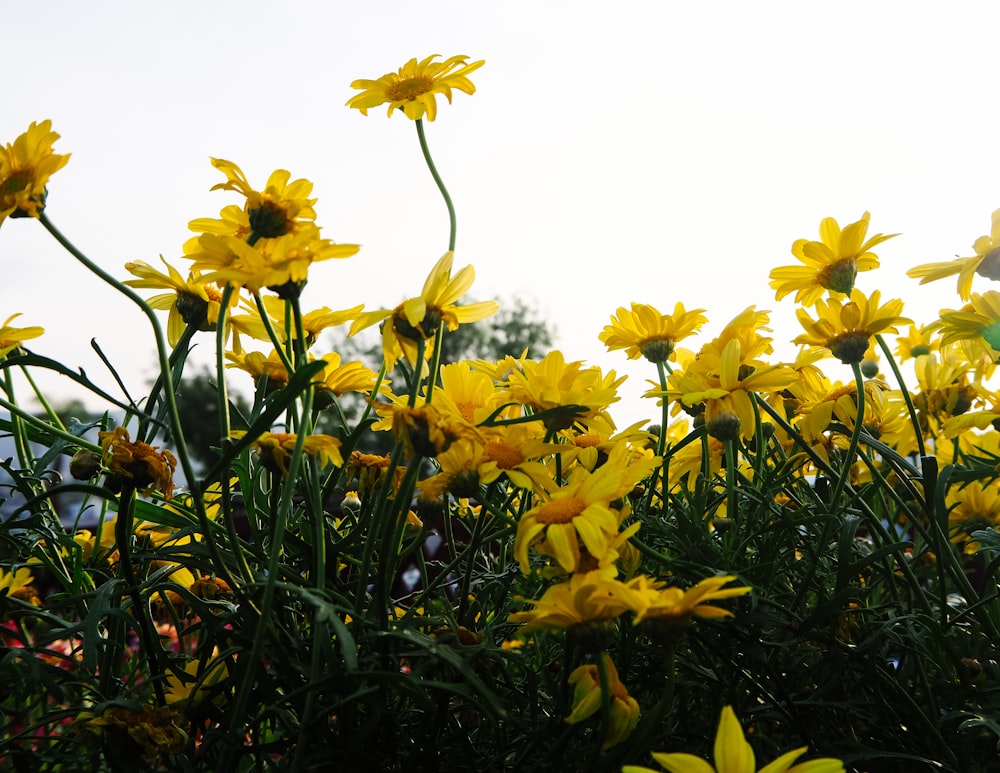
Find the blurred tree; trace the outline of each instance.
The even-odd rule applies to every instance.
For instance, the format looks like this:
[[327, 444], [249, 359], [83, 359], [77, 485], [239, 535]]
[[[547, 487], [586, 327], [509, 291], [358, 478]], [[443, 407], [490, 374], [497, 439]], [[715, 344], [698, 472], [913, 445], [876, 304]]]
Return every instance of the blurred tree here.
[[[217, 386], [215, 371], [206, 365], [201, 365], [186, 373], [182, 378], [176, 393], [176, 398], [182, 431], [190, 453], [195, 461], [200, 465], [208, 468], [217, 458], [217, 453], [212, 449], [220, 446]], [[238, 393], [231, 391], [229, 395], [231, 404], [244, 414], [249, 414], [250, 406], [246, 399]]]

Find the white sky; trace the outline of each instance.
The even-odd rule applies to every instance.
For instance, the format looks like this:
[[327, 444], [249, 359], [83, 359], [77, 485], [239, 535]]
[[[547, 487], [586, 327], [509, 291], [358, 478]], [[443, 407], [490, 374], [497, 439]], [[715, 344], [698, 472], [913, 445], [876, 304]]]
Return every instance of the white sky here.
[[[871, 210], [871, 231], [903, 234], [878, 248], [883, 268], [859, 277], [859, 287], [906, 300], [908, 315], [928, 323], [940, 308], [960, 306], [952, 280], [921, 287], [904, 275], [911, 265], [968, 254], [1000, 202], [995, 186], [998, 119], [995, 32], [1000, 24], [1000, 3], [840, 2], [389, 2], [63, 2], [10, 5], [4, 15], [5, 98], [0, 117], [0, 141], [10, 142], [34, 120], [51, 119], [71, 162], [50, 181], [49, 217], [89, 256], [123, 279], [125, 260], [178, 260], [191, 218], [217, 215], [236, 195], [208, 190], [223, 177], [208, 164], [210, 155], [233, 160], [258, 187], [276, 167], [314, 181], [319, 224], [330, 239], [363, 245], [357, 257], [315, 266], [303, 306], [388, 308], [415, 294], [447, 243], [447, 214], [421, 158], [412, 121], [375, 110], [366, 118], [344, 106], [356, 78], [377, 78], [415, 56], [465, 54], [487, 62], [474, 76], [476, 95], [459, 94], [427, 127], [428, 141], [459, 212], [456, 268], [471, 262], [477, 270], [475, 298], [523, 296], [557, 327], [557, 344], [567, 356], [631, 375], [614, 412], [620, 426], [657, 413], [653, 402], [637, 400], [653, 367], [606, 351], [596, 336], [619, 306], [645, 301], [669, 313], [677, 301], [708, 310], [710, 335], [748, 304], [771, 310], [778, 342], [800, 334], [790, 297], [778, 304], [767, 284], [770, 269], [793, 262], [789, 247], [797, 237], [816, 238], [820, 219], [831, 215], [845, 225]], [[43, 325], [48, 333], [30, 347], [112, 384], [88, 345], [95, 336], [139, 394], [153, 369], [152, 339], [138, 310], [87, 273], [34, 222], [16, 219], [0, 228], [0, 320], [20, 311], [19, 325]], [[831, 377], [847, 376], [830, 360]]]

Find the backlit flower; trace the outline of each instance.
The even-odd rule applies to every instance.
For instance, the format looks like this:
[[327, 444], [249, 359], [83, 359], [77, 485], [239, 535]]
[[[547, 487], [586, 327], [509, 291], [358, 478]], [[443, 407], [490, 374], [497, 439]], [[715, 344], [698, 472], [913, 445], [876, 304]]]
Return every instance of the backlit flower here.
[[413, 408], [396, 404], [391, 407], [392, 429], [396, 442], [402, 446], [406, 457], [421, 456], [432, 458], [445, 451], [456, 441], [463, 437], [475, 436], [476, 432], [473, 427], [443, 414], [434, 405], [424, 404]]
[[958, 274], [957, 290], [963, 301], [969, 301], [973, 278], [976, 273], [995, 281], [1000, 279], [1000, 209], [993, 212], [991, 234], [979, 237], [973, 244], [974, 256], [954, 259], [950, 261], [935, 262], [919, 265], [907, 271], [908, 276], [920, 279], [920, 285]]
[[[289, 465], [299, 438], [296, 434], [264, 432], [252, 442], [262, 465], [271, 472], [287, 475]], [[302, 444], [302, 453], [316, 458], [321, 466], [331, 464], [342, 467], [343, 461], [340, 452], [341, 440], [324, 434], [312, 434], [304, 438]], [[247, 434], [243, 431], [232, 431], [231, 436], [236, 440]]]
[[259, 191], [252, 188], [242, 170], [232, 162], [213, 158], [212, 164], [227, 176], [226, 182], [214, 185], [211, 190], [228, 190], [238, 192], [247, 198], [244, 207], [253, 236], [270, 239], [294, 232], [315, 220], [316, 214], [313, 207], [317, 199], [309, 198], [314, 184], [304, 178], [289, 182], [291, 174], [282, 168], [271, 173], [263, 190]]
[[860, 363], [868, 348], [870, 339], [873, 335], [883, 332], [897, 332], [895, 324], [912, 322], [901, 316], [903, 305], [902, 300], [892, 300], [880, 306], [880, 291], [874, 290], [869, 298], [859, 290], [854, 290], [847, 302], [834, 298], [816, 302], [817, 319], [813, 320], [808, 311], [801, 308], [797, 310], [797, 317], [807, 332], [794, 339], [794, 343], [826, 348], [836, 357], [846, 364]]
[[810, 307], [827, 292], [837, 297], [851, 293], [857, 273], [879, 267], [878, 257], [870, 250], [875, 246], [895, 236], [878, 234], [865, 241], [871, 215], [866, 211], [860, 220], [841, 229], [834, 218], [824, 218], [820, 225], [821, 241], [797, 240], [792, 244], [792, 253], [803, 265], [782, 267], [772, 270], [770, 286], [775, 289], [778, 300], [795, 291], [795, 301]]
[[597, 366], [585, 367], [582, 361], [567, 362], [562, 352], [553, 349], [540, 361], [525, 360], [520, 370], [511, 371], [507, 384], [510, 399], [528, 407], [534, 413], [566, 407], [566, 413], [545, 420], [546, 428], [552, 430], [568, 429], [578, 421], [585, 423], [594, 416], [606, 416], [606, 409], [614, 402], [618, 402], [617, 388], [624, 380], [611, 371], [605, 376]]
[[637, 359], [641, 356], [654, 363], [672, 359], [676, 345], [679, 341], [697, 332], [707, 320], [702, 309], [686, 311], [682, 303], [676, 304], [673, 314], [666, 316], [653, 307], [645, 304], [631, 303], [631, 309], [619, 308], [599, 337], [609, 350], [625, 349], [629, 359]]
[[[178, 270], [160, 257], [167, 270], [166, 274], [141, 261], [133, 261], [125, 263], [125, 269], [139, 279], [126, 280], [123, 284], [135, 288], [164, 289], [172, 291], [147, 298], [146, 303], [152, 308], [168, 311], [168, 339], [171, 346], [175, 346], [188, 325], [194, 325], [199, 331], [215, 331], [221, 307], [221, 295], [215, 287], [201, 281], [198, 272], [190, 271], [186, 281]], [[233, 293], [231, 305], [235, 304], [239, 296]]]
[[458, 306], [457, 301], [469, 290], [475, 277], [474, 268], [469, 264], [453, 276], [451, 272], [454, 254], [450, 250], [440, 258], [428, 275], [420, 295], [407, 300], [392, 310], [361, 312], [348, 331], [351, 336], [372, 325], [382, 323], [382, 342], [387, 371], [391, 371], [399, 357], [405, 355], [410, 364], [414, 364], [419, 340], [433, 339], [443, 323], [450, 330], [456, 330], [460, 325], [481, 320], [497, 312], [499, 307], [495, 300]]
[[475, 92], [475, 87], [467, 76], [484, 64], [484, 60], [469, 63], [467, 56], [459, 55], [440, 62], [433, 61], [440, 55], [435, 54], [419, 61], [414, 57], [396, 72], [386, 74], [376, 80], [358, 79], [351, 83], [351, 88], [362, 90], [346, 103], [348, 107], [356, 108], [365, 116], [370, 108], [388, 104], [387, 115], [391, 117], [394, 110], [399, 109], [411, 120], [421, 120], [426, 113], [428, 121], [435, 121], [437, 108], [436, 95], [443, 94], [451, 104], [452, 88], [470, 95]]
[[[636, 700], [629, 695], [628, 691], [621, 681], [615, 665], [607, 654], [601, 653], [606, 668], [609, 696], [609, 721], [605, 738], [602, 744], [602, 750], [606, 750], [627, 738], [637, 724], [640, 714], [640, 709]], [[603, 694], [598, 666], [590, 663], [576, 668], [571, 674], [568, 681], [574, 688], [572, 712], [564, 721], [569, 724], [575, 724], [585, 720], [601, 710]]]
[[[337, 352], [331, 352], [321, 358], [326, 364], [323, 370], [316, 374], [312, 382], [315, 390], [326, 395], [340, 396], [349, 392], [369, 393], [375, 386], [378, 377], [376, 373], [359, 361], [342, 362], [341, 357]], [[382, 393], [388, 393], [390, 385], [384, 378], [379, 388]]]
[[52, 145], [61, 136], [51, 130], [51, 120], [46, 120], [40, 123], [32, 122], [27, 131], [19, 136], [13, 143], [0, 148], [0, 226], [7, 217], [38, 217], [45, 205], [46, 187], [49, 177], [64, 166], [69, 158], [69, 154], [61, 155], [52, 153]]
[[297, 294], [308, 278], [309, 269], [313, 263], [330, 259], [341, 259], [353, 256], [360, 248], [354, 244], [337, 244], [319, 236], [319, 229], [310, 225], [289, 236], [253, 246], [234, 237], [221, 237], [206, 233], [197, 240], [197, 248], [188, 254], [196, 270], [205, 270], [203, 281], [242, 287], [256, 293], [264, 286], [283, 297], [290, 297], [289, 293]]
[[102, 448], [104, 461], [110, 472], [129, 480], [134, 489], [146, 495], [155, 490], [159, 490], [168, 501], [173, 496], [173, 476], [177, 462], [172, 453], [166, 450], [162, 451], [146, 443], [139, 441], [131, 441], [127, 429], [120, 426], [111, 431], [103, 431], [98, 433], [99, 442]]
[[[714, 766], [699, 757], [685, 753], [652, 753], [653, 758], [666, 770], [672, 773], [758, 773], [753, 749], [747, 742], [738, 719], [730, 705], [722, 709], [714, 745]], [[794, 764], [808, 749], [807, 745], [787, 753], [760, 769], [759, 773], [844, 773], [844, 767], [841, 761], [831, 758], [821, 758], [804, 763]], [[642, 766], [627, 765], [622, 768], [622, 773], [656, 773], [656, 771]]]
[[21, 314], [14, 314], [7, 319], [0, 328], [0, 358], [2, 358], [14, 350], [19, 348], [23, 341], [41, 336], [44, 332], [43, 328], [38, 326], [34, 326], [22, 328], [17, 328], [10, 326], [10, 322]]
[[938, 322], [932, 323], [931, 328], [940, 333], [942, 346], [956, 341], [982, 338], [994, 349], [1000, 351], [1000, 291], [991, 291], [982, 294], [972, 293], [967, 304], [961, 310], [941, 309]]

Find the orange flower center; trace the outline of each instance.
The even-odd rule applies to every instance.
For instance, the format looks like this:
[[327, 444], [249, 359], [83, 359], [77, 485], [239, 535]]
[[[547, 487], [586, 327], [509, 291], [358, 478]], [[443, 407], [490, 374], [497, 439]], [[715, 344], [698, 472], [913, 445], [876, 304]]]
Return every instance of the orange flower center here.
[[541, 523], [548, 524], [565, 524], [569, 523], [583, 512], [586, 506], [583, 501], [573, 496], [553, 500], [541, 506], [536, 515], [536, 520]]
[[484, 450], [484, 455], [487, 460], [496, 462], [498, 468], [506, 470], [512, 469], [525, 461], [523, 455], [517, 447], [503, 440], [494, 440], [487, 443]]
[[432, 90], [434, 83], [430, 77], [424, 76], [416, 76], [395, 82], [386, 89], [386, 96], [393, 101], [410, 101]]

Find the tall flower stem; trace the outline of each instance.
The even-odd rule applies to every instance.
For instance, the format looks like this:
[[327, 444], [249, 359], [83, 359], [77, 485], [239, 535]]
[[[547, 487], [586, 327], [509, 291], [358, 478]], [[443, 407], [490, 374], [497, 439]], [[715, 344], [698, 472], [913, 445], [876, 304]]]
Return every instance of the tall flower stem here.
[[116, 542], [119, 553], [119, 570], [132, 604], [132, 612], [137, 621], [137, 626], [143, 652], [149, 666], [151, 680], [159, 706], [165, 706], [165, 695], [163, 689], [163, 673], [160, 661], [162, 651], [150, 613], [148, 602], [144, 601], [138, 586], [132, 560], [132, 553], [135, 489], [129, 482], [122, 486], [119, 503], [119, 511], [115, 522]]
[[[117, 280], [84, 255], [53, 225], [44, 211], [39, 214], [39, 221], [63, 247], [91, 272], [135, 303], [148, 319], [153, 329], [156, 344], [158, 363], [162, 373], [166, 374], [170, 373], [169, 355], [160, 323], [151, 307], [137, 294], [130, 288]], [[165, 400], [169, 408], [168, 412], [172, 435], [176, 441], [177, 454], [186, 479], [191, 486], [195, 485], [196, 478], [190, 456], [183, 437], [172, 379], [166, 377], [163, 383]]]
[[426, 139], [422, 119], [417, 119], [415, 123], [422, 153], [433, 178], [443, 197], [449, 214], [450, 232], [448, 246], [448, 251], [454, 251], [456, 242], [456, 232], [457, 224], [454, 206], [450, 196], [437, 170], [430, 153]]
[[850, 477], [850, 472], [857, 455], [861, 434], [864, 426], [865, 406], [865, 386], [859, 363], [850, 363], [854, 373], [857, 397], [856, 402], [857, 412], [848, 450], [846, 455], [845, 461], [830, 498], [830, 506], [832, 511], [836, 512], [839, 507], [840, 498]]

